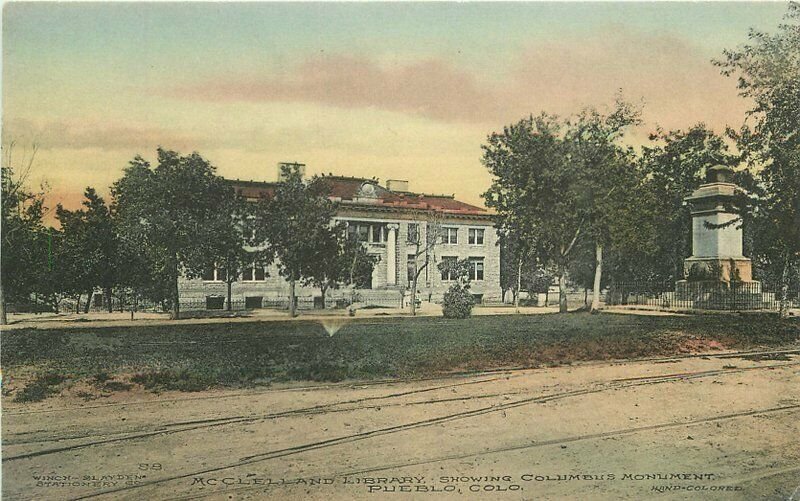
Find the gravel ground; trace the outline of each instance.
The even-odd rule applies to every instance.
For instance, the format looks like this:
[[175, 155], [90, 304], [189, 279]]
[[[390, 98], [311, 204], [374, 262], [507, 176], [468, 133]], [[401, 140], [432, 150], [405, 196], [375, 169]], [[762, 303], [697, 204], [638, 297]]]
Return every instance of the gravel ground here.
[[800, 485], [800, 357], [797, 349], [752, 356], [719, 353], [637, 362], [599, 362], [543, 369], [497, 371], [467, 376], [411, 381], [277, 386], [247, 390], [218, 390], [190, 394], [171, 392], [156, 395], [142, 391], [121, 392], [100, 403], [59, 396], [27, 406], [4, 401], [3, 438], [3, 499], [20, 499], [377, 499], [647, 499], [789, 499]]

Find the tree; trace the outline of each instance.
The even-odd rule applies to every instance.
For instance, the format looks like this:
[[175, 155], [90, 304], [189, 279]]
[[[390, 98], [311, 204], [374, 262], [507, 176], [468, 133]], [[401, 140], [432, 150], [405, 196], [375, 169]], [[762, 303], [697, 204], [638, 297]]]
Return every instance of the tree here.
[[322, 300], [322, 308], [325, 308], [325, 299], [328, 289], [336, 289], [343, 285], [351, 285], [355, 286], [366, 282], [372, 274], [377, 257], [368, 254], [366, 247], [362, 242], [348, 237], [346, 223], [340, 223], [332, 226], [327, 234], [321, 234], [321, 240], [318, 246], [318, 253], [315, 259], [309, 261], [305, 272], [304, 285], [320, 288]]
[[62, 251], [59, 265], [66, 268], [63, 278], [62, 286], [73, 292], [87, 292], [87, 299], [84, 312], [88, 312], [94, 288], [102, 288], [108, 311], [112, 311], [111, 291], [116, 284], [117, 254], [117, 238], [111, 213], [104, 200], [97, 193], [94, 188], [88, 187], [84, 194], [83, 209], [72, 211], [65, 209], [60, 203], [57, 207], [56, 216], [62, 228]]
[[5, 325], [7, 321], [7, 306], [8, 302], [29, 301], [31, 294], [37, 291], [39, 285], [46, 282], [45, 278], [51, 267], [51, 248], [47, 244], [52, 242], [49, 231], [43, 224], [43, 217], [45, 213], [44, 198], [44, 188], [37, 192], [31, 191], [27, 186], [27, 179], [34, 163], [37, 148], [34, 146], [31, 154], [22, 161], [23, 166], [17, 174], [12, 165], [14, 142], [7, 147], [2, 167], [2, 190], [0, 202], [2, 206], [2, 247], [0, 251], [0, 324]]
[[512, 296], [512, 301], [517, 308], [518, 306], [518, 298], [521, 287], [522, 264], [522, 260], [515, 242], [503, 233], [499, 233], [500, 257], [500, 274], [501, 300], [505, 302], [506, 293], [511, 290]]
[[530, 255], [545, 266], [555, 266], [559, 279], [559, 312], [566, 312], [566, 272], [577, 244], [588, 236], [598, 242], [598, 263], [602, 263], [602, 245], [608, 238], [608, 222], [618, 215], [611, 213], [612, 205], [608, 202], [626, 172], [629, 152], [616, 144], [627, 127], [638, 122], [638, 110], [618, 99], [614, 111], [606, 116], [593, 109], [588, 109], [572, 119], [564, 121], [554, 116], [545, 114], [524, 119], [488, 137], [482, 161], [494, 177], [492, 185], [483, 195], [487, 205], [498, 212], [500, 232], [519, 244], [519, 256]]
[[410, 286], [411, 291], [410, 304], [412, 317], [416, 315], [417, 307], [417, 296], [419, 280], [422, 273], [427, 270], [434, 259], [435, 249], [439, 243], [442, 234], [441, 215], [435, 211], [429, 211], [419, 215], [416, 223], [410, 225], [407, 242], [412, 251], [409, 255], [412, 276]]
[[270, 198], [260, 201], [255, 224], [257, 240], [264, 243], [277, 260], [279, 272], [290, 284], [289, 310], [292, 317], [296, 316], [296, 301], [295, 292], [297, 282], [311, 276], [315, 261], [331, 250], [330, 236], [332, 219], [335, 214], [335, 204], [327, 196], [329, 188], [322, 178], [314, 177], [307, 183], [303, 181], [299, 167], [285, 164], [282, 168], [282, 179]]
[[790, 2], [785, 20], [774, 34], [751, 30], [748, 43], [734, 50], [724, 51], [724, 59], [715, 62], [725, 76], [736, 76], [741, 96], [754, 102], [747, 116], [750, 123], [745, 123], [739, 131], [730, 131], [751, 168], [758, 171], [764, 195], [756, 200], [759, 235], [757, 252], [781, 267], [781, 314], [787, 315], [788, 287], [795, 267], [800, 263], [800, 21], [800, 3]]
[[576, 211], [582, 215], [587, 227], [587, 235], [594, 242], [595, 254], [592, 312], [600, 308], [600, 290], [602, 278], [604, 248], [616, 243], [613, 239], [615, 226], [622, 223], [629, 217], [627, 204], [621, 202], [625, 200], [625, 193], [629, 193], [638, 183], [633, 161], [634, 151], [619, 144], [625, 131], [631, 126], [640, 124], [640, 110], [618, 98], [613, 111], [607, 115], [603, 115], [593, 108], [587, 108], [569, 122], [565, 140], [571, 162], [576, 168], [576, 185], [579, 192]]
[[576, 212], [577, 193], [574, 189], [575, 172], [569, 160], [563, 138], [563, 125], [557, 117], [545, 114], [535, 117], [531, 116], [504, 128], [503, 133], [492, 133], [483, 147], [484, 153], [482, 161], [494, 177], [491, 187], [483, 195], [487, 206], [496, 210], [498, 214], [498, 227], [501, 233], [511, 235], [538, 258], [545, 262], [554, 264], [558, 270], [560, 295], [559, 301], [560, 311], [566, 311], [566, 294], [565, 271], [573, 248], [584, 228], [584, 218]]
[[232, 310], [232, 284], [240, 279], [245, 269], [264, 268], [272, 263], [272, 255], [263, 245], [259, 246], [254, 240], [254, 206], [237, 194], [225, 198], [216, 215], [205, 227], [204, 240], [209, 243], [209, 250], [208, 254], [211, 259], [207, 263], [206, 267], [220, 266], [225, 268], [225, 280], [227, 288], [226, 303], [227, 312]]
[[526, 247], [517, 239], [515, 234], [501, 229], [499, 233], [500, 257], [500, 281], [502, 293], [502, 300], [505, 301], [505, 293], [511, 290], [513, 303], [518, 311], [521, 290], [525, 289], [530, 292], [534, 289], [533, 285], [539, 285], [536, 278], [537, 272], [542, 271], [536, 259]]
[[154, 168], [140, 156], [135, 157], [125, 171], [123, 177], [112, 186], [114, 212], [119, 221], [120, 240], [127, 248], [126, 255], [140, 253], [147, 268], [132, 270], [126, 281], [154, 299], [161, 297], [170, 304], [172, 319], [180, 318], [178, 282], [182, 274], [190, 278], [201, 275], [208, 263], [217, 256], [212, 230], [219, 221], [220, 211], [229, 206], [229, 200], [234, 196], [232, 187], [216, 174], [216, 168], [196, 152], [186, 156], [159, 147], [157, 151], [158, 165]]

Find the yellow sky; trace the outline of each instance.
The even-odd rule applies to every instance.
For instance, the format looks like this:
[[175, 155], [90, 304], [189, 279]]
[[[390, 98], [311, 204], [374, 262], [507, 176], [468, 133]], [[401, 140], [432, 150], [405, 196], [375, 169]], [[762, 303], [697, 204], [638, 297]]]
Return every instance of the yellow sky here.
[[785, 9], [779, 4], [410, 4], [374, 5], [344, 4], [16, 4], [5, 5], [3, 27], [3, 143], [17, 142], [13, 162], [21, 163], [25, 147], [40, 145], [31, 182], [50, 184], [50, 202], [76, 206], [83, 188], [91, 184], [104, 193], [136, 153], [152, 160], [158, 145], [183, 152], [198, 151], [228, 177], [274, 181], [278, 161], [306, 162], [308, 172], [411, 180], [411, 190], [455, 194], [464, 201], [481, 204], [480, 194], [489, 186], [490, 177], [479, 161], [485, 136], [528, 114], [577, 112], [586, 105], [607, 106], [620, 89], [628, 100], [643, 103], [646, 125], [632, 139], [641, 142], [654, 127], [683, 128], [702, 121], [719, 131], [742, 122], [747, 103], [737, 96], [734, 80], [722, 77], [709, 60], [746, 39], [748, 25], [772, 30]]

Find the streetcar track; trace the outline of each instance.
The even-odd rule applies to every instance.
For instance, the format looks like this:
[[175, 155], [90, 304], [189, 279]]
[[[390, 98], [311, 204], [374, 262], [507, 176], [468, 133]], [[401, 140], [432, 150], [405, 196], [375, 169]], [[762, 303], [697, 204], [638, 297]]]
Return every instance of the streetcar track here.
[[[456, 454], [420, 461], [400, 463], [346, 473], [340, 473], [332, 476], [353, 476], [381, 471], [425, 465], [451, 460], [482, 456], [490, 454], [516, 451], [588, 440], [592, 440], [629, 435], [646, 431], [652, 431], [711, 423], [731, 419], [795, 410], [800, 409], [800, 404], [740, 412], [687, 421], [665, 423], [575, 436], [548, 440], [527, 444], [481, 451], [476, 453]], [[244, 458], [235, 464], [154, 480], [131, 486], [127, 486], [89, 494], [73, 498], [69, 501], [78, 501], [155, 485], [246, 465], [261, 461], [283, 457], [289, 454], [282, 454], [263, 457]], [[225, 492], [262, 489], [266, 486], [239, 488], [229, 489]], [[219, 493], [204, 493], [199, 496], [192, 496], [172, 499], [191, 499], [213, 495]], [[306, 448], [301, 451], [314, 450], [314, 448]]]
[[[115, 441], [149, 437], [153, 435], [195, 430], [199, 428], [246, 422], [272, 419], [290, 416], [324, 413], [326, 409], [344, 405], [356, 404], [369, 401], [397, 398], [409, 395], [481, 383], [496, 381], [505, 378], [499, 377], [486, 380], [461, 382], [454, 384], [407, 391], [378, 396], [366, 397], [295, 409], [291, 409], [270, 414], [254, 416], [232, 416], [221, 418], [213, 418], [174, 423], [162, 424], [159, 429], [137, 435], [111, 439], [80, 445], [71, 447], [86, 446], [107, 443]], [[4, 439], [5, 445], [24, 445], [52, 441], [73, 440], [97, 435], [88, 434], [80, 436], [50, 438], [13, 443]], [[332, 412], [352, 411], [370, 407], [350, 407]], [[133, 430], [131, 431], [105, 434], [105, 436], [139, 432], [144, 430]], [[3, 462], [20, 459], [19, 455], [11, 457], [3, 458]], [[164, 428], [197, 425], [177, 430], [169, 430]], [[435, 400], [410, 403], [413, 404], [439, 403]], [[451, 398], [443, 401], [459, 400], [459, 398]], [[392, 404], [385, 404], [377, 407], [386, 407]], [[70, 446], [58, 449], [70, 450]], [[462, 401], [472, 397], [462, 397]]]
[[[437, 417], [425, 420], [393, 426], [321, 441], [242, 458], [248, 461], [260, 458], [269, 459], [299, 452], [337, 445], [402, 431], [474, 417], [493, 412], [500, 411], [534, 403], [544, 403], [560, 399], [618, 389], [729, 374], [751, 370], [770, 369], [800, 365], [800, 361], [766, 366], [759, 366], [735, 369], [726, 369], [703, 371], [691, 374], [680, 374], [667, 377], [654, 376], [650, 379], [617, 382], [611, 381], [597, 387], [580, 389], [547, 395], [541, 395]], [[147, 438], [157, 435], [166, 435], [232, 424], [251, 423], [271, 419], [271, 417], [259, 416], [258, 417], [236, 418], [208, 424], [204, 424], [173, 430], [157, 430], [124, 437], [120, 437], [49, 449], [45, 449], [3, 458], [3, 463], [18, 460], [76, 450], [111, 443]], [[293, 415], [305, 415], [301, 412], [294, 412]]]
[[[567, 443], [629, 435], [645, 431], [657, 431], [685, 426], [694, 426], [727, 420], [800, 409], [800, 404], [751, 411], [747, 411], [684, 422], [673, 422], [584, 435], [555, 439], [516, 446], [499, 448], [473, 453], [453, 454], [424, 460], [386, 465], [342, 473], [319, 475], [320, 477], [333, 478], [362, 475], [417, 466], [424, 466], [445, 461], [459, 460], [480, 457], [485, 455], [517, 451]], [[800, 465], [770, 472], [749, 478], [732, 480], [734, 484], [800, 470]], [[221, 493], [217, 491], [194, 494], [166, 499], [165, 501], [185, 501], [193, 499], [200, 499]], [[267, 490], [270, 486], [260, 485], [261, 486], [227, 487], [224, 492], [239, 492], [262, 489]], [[90, 495], [72, 500], [73, 501], [94, 497]], [[288, 479], [287, 485], [300, 479]]]
[[[457, 401], [475, 400], [527, 393], [520, 389], [519, 391], [505, 392], [428, 400], [368, 405], [364, 406], [327, 409], [347, 404], [352, 402], [339, 402], [313, 407], [289, 410], [265, 415], [252, 416], [236, 416], [221, 418], [216, 418], [164, 424], [157, 430], [151, 430], [160, 433], [168, 432], [167, 428], [197, 424], [206, 424], [221, 425], [240, 422], [245, 422], [249, 420], [266, 420], [286, 417], [357, 411], [397, 407], [446, 403]], [[81, 439], [99, 435], [95, 433], [65, 437], [48, 437], [25, 441], [16, 442], [12, 440], [4, 440], [4, 446], [17, 446], [41, 443]], [[98, 434], [102, 436], [110, 436], [146, 432], [144, 428], [115, 432]], [[389, 397], [374, 397], [375, 400]], [[186, 431], [182, 429], [176, 431]]]

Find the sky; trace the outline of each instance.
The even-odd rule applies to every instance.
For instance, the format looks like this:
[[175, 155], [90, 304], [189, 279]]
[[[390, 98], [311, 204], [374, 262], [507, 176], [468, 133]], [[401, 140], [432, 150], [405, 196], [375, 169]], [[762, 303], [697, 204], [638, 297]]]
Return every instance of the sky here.
[[186, 153], [196, 151], [211, 161], [226, 178], [275, 181], [278, 161], [307, 163], [307, 172], [409, 180], [411, 191], [448, 194], [477, 205], [492, 179], [480, 160], [486, 136], [526, 116], [543, 112], [569, 115], [589, 106], [607, 110], [617, 93], [643, 106], [644, 125], [630, 140], [642, 142], [655, 128], [680, 129], [702, 121], [718, 132], [741, 124], [749, 104], [737, 95], [735, 79], [722, 76], [710, 61], [746, 42], [749, 28], [774, 31], [786, 10], [786, 3], [668, 2], [633, 3], [5, 3], [2, 22], [2, 103], [4, 163], [12, 141], [11, 165], [25, 165], [34, 144], [38, 145], [29, 182], [49, 185], [48, 203], [76, 207], [87, 185], [105, 194], [135, 154], [154, 161], [157, 146]]

